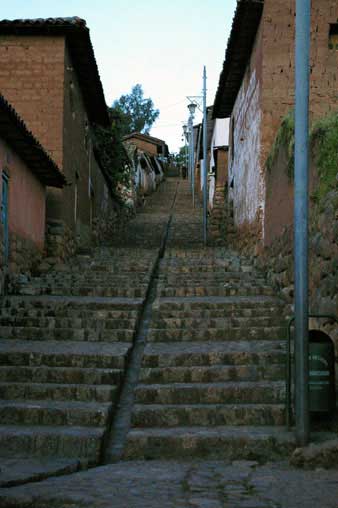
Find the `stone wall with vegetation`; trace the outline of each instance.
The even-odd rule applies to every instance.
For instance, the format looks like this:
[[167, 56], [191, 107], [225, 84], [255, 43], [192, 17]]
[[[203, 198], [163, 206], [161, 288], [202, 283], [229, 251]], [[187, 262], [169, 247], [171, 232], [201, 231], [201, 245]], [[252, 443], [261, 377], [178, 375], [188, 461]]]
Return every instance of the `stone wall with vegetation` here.
[[[338, 114], [333, 114], [314, 123], [311, 130], [310, 179], [310, 192], [309, 209], [310, 213], [309, 236], [309, 279], [310, 313], [331, 314], [338, 317]], [[269, 223], [270, 217], [269, 197], [267, 195], [267, 205], [265, 215], [265, 228], [270, 230], [270, 239], [267, 245], [258, 244], [253, 237], [245, 237], [245, 231], [237, 231], [235, 245], [252, 257], [255, 264], [266, 271], [268, 279], [281, 293], [288, 302], [292, 302], [294, 294], [293, 239], [293, 176], [294, 134], [289, 119], [282, 126], [268, 160], [267, 169], [267, 181], [270, 186], [271, 200], [278, 206], [279, 201], [284, 205], [279, 208], [280, 212], [273, 219], [273, 224]], [[338, 326], [325, 320], [316, 322], [312, 320], [311, 326], [324, 330], [332, 336], [338, 352]]]
[[98, 216], [93, 221], [92, 232], [93, 245], [108, 244], [112, 242], [117, 234], [126, 229], [129, 222], [135, 215], [135, 208], [115, 203], [115, 206], [110, 207], [109, 211], [107, 211]]

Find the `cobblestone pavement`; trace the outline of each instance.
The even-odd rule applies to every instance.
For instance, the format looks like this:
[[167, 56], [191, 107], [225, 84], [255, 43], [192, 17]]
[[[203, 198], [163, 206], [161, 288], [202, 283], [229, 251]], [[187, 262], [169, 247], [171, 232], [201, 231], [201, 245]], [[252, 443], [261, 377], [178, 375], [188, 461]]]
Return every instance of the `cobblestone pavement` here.
[[259, 465], [255, 462], [245, 461], [237, 461], [230, 463], [222, 461], [201, 461], [187, 462], [165, 461], [140, 461], [136, 462], [125, 462], [101, 467], [64, 477], [52, 478], [41, 482], [8, 489], [0, 489], [0, 507], [23, 508], [152, 508], [317, 508], [338, 508], [338, 471], [304, 471], [291, 468], [285, 463], [278, 463]]

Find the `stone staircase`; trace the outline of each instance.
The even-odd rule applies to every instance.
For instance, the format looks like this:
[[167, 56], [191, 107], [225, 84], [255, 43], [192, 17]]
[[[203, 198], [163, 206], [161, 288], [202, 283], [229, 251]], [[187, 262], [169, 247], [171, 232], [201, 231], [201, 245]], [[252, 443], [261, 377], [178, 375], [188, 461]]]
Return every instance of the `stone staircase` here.
[[[185, 194], [178, 193], [166, 254], [160, 264], [157, 297], [153, 306], [153, 317], [148, 334], [132, 416], [132, 425], [124, 455], [125, 459], [145, 459], [197, 457], [259, 459], [285, 456], [294, 446], [293, 437], [285, 431], [285, 357], [286, 315], [288, 310], [266, 282], [264, 276], [253, 268], [246, 259], [224, 248], [206, 248], [201, 245], [201, 223], [200, 210], [197, 206], [193, 212]], [[192, 222], [187, 220], [193, 214]]]
[[72, 457], [84, 462], [97, 463], [100, 458], [103, 439], [118, 396], [134, 334], [155, 255], [151, 252], [111, 252], [101, 250], [91, 256], [79, 256], [65, 269], [40, 277], [36, 277], [17, 287], [17, 295], [6, 298], [1, 309], [0, 318], [1, 347], [0, 354], [0, 451], [1, 456], [15, 454]]
[[100, 247], [84, 255], [77, 255], [68, 263], [57, 266], [53, 271], [31, 278], [19, 277], [12, 286], [12, 294], [3, 299], [0, 314], [0, 453], [3, 461], [17, 457], [23, 460], [34, 457], [54, 460], [69, 459], [83, 465], [98, 464], [102, 459], [105, 444], [116, 407], [143, 305], [167, 221], [172, 199], [176, 189], [176, 182], [167, 184], [165, 201], [162, 188], [148, 200], [145, 207], [130, 225], [130, 237], [124, 233], [112, 240], [113, 247]]
[[208, 457], [261, 458], [285, 455], [294, 444], [292, 437], [283, 430], [285, 419], [285, 305], [273, 292], [263, 276], [250, 266], [246, 259], [222, 247], [205, 248], [202, 243], [202, 214], [198, 202], [192, 207], [189, 183], [181, 180], [178, 189], [176, 180], [168, 180], [150, 197], [127, 231], [112, 239], [112, 245], [98, 248], [89, 253], [76, 256], [67, 264], [57, 266], [53, 271], [29, 279], [19, 278], [8, 297], [3, 300], [0, 313], [0, 457], [70, 458], [83, 465], [100, 463], [103, 457], [137, 332], [158, 257], [169, 224], [166, 251], [159, 264], [156, 293], [137, 385], [132, 413], [132, 427], [127, 437], [124, 458]]
[[227, 190], [225, 190], [223, 186], [217, 186], [215, 192], [213, 206], [208, 219], [208, 244], [212, 246], [228, 246], [233, 244], [234, 238], [236, 235], [236, 229], [234, 225], [234, 220], [230, 210], [230, 205], [228, 202]]

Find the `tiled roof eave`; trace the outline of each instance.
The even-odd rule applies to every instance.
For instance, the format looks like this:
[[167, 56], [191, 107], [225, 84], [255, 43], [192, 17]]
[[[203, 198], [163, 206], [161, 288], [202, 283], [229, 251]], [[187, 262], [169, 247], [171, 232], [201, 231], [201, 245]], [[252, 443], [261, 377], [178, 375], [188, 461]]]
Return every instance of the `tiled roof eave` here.
[[230, 116], [242, 82], [248, 62], [250, 58], [262, 15], [264, 4], [264, 0], [239, 0], [233, 21], [232, 28], [228, 43], [224, 62], [214, 103], [213, 118], [225, 118]]

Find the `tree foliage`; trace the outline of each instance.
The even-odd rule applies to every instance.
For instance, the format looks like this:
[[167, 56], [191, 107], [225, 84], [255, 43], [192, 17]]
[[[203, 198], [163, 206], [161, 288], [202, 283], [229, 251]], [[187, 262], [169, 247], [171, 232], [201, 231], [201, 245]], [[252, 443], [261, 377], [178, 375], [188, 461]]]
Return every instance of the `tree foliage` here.
[[159, 110], [155, 108], [154, 104], [151, 98], [144, 98], [144, 93], [141, 84], [136, 84], [132, 89], [130, 94], [122, 95], [119, 99], [115, 100], [110, 111], [111, 117], [119, 122], [122, 136], [135, 132], [140, 132], [145, 134], [149, 134], [150, 129], [153, 124], [159, 115]]
[[116, 200], [121, 201], [121, 198], [118, 191], [119, 185], [130, 186], [131, 170], [131, 164], [123, 145], [120, 127], [119, 123], [113, 121], [110, 128], [105, 128], [101, 126], [94, 126], [94, 149], [111, 192]]
[[174, 161], [175, 159], [176, 164], [184, 166], [188, 165], [187, 164], [187, 147], [183, 146], [179, 148], [179, 152], [175, 154]]

